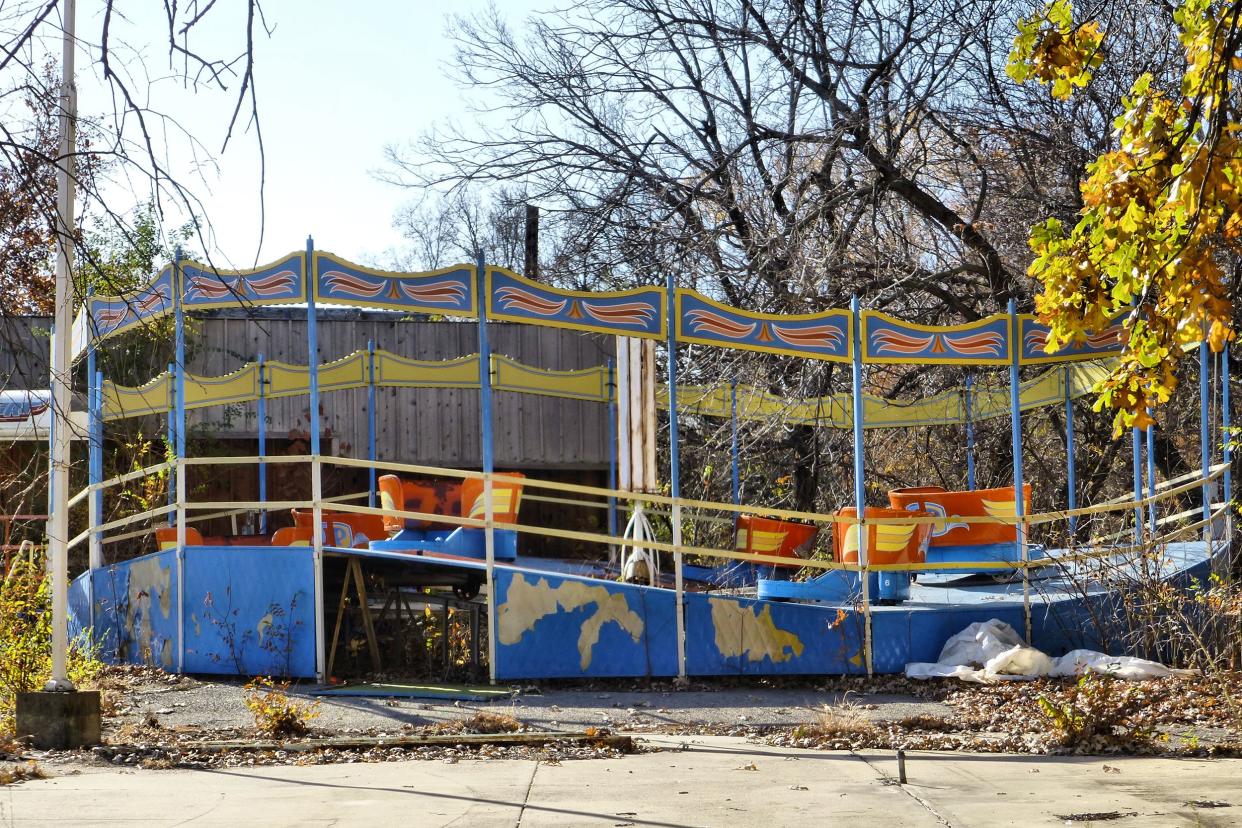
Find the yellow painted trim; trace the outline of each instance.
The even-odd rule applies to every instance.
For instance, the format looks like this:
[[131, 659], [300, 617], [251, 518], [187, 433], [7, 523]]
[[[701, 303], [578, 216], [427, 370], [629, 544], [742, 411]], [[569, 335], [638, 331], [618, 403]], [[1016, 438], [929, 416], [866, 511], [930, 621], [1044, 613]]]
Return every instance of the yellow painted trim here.
[[436, 361], [417, 360], [399, 356], [388, 351], [376, 350], [376, 383], [378, 387], [397, 387], [478, 388], [480, 383], [477, 354], [450, 360]]
[[599, 402], [608, 402], [608, 369], [603, 367], [563, 371], [546, 370], [531, 367], [503, 355], [492, 355], [493, 389], [498, 390]]

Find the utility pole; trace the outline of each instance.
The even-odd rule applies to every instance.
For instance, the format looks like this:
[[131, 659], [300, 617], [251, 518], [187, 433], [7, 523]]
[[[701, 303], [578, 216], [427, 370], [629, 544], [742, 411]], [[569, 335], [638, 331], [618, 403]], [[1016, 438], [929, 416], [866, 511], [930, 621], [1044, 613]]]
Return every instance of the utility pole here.
[[16, 723], [18, 734], [30, 737], [37, 748], [74, 748], [100, 742], [100, 709], [99, 692], [77, 692], [68, 676], [68, 492], [70, 468], [73, 334], [72, 279], [74, 260], [74, 234], [76, 225], [74, 203], [77, 101], [74, 75], [75, 26], [76, 0], [62, 0], [63, 46], [61, 72], [56, 233], [57, 241], [57, 262], [55, 278], [55, 336], [53, 340], [49, 380], [54, 432], [51, 444], [50, 518], [48, 524], [48, 545], [52, 584], [51, 676], [42, 692], [17, 694]]
[[55, 470], [51, 500], [53, 506], [49, 522], [49, 555], [51, 560], [53, 613], [52, 624], [52, 675], [45, 690], [74, 690], [67, 673], [68, 634], [67, 613], [68, 499], [71, 441], [72, 330], [73, 326], [72, 293], [75, 220], [74, 189], [76, 137], [76, 91], [74, 77], [74, 47], [76, 0], [66, 0], [63, 4], [63, 44], [59, 117], [60, 133], [57, 193], [57, 263], [55, 279], [55, 335], [51, 360], [50, 383], [53, 413], [56, 425], [52, 446], [51, 466]]
[[539, 207], [527, 203], [525, 211], [524, 274], [529, 279], [538, 279], [539, 273]]

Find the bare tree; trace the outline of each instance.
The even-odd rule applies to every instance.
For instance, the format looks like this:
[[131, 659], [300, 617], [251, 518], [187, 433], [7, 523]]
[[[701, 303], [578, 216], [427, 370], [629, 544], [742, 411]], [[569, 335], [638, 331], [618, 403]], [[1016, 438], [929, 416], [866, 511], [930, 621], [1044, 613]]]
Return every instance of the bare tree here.
[[[389, 150], [389, 180], [406, 186], [455, 190], [517, 186], [543, 208], [552, 242], [542, 274], [567, 286], [603, 289], [662, 282], [665, 274], [733, 305], [773, 312], [803, 312], [843, 306], [856, 293], [868, 306], [927, 323], [966, 322], [1003, 309], [1009, 297], [1029, 307], [1027, 229], [1049, 213], [1070, 216], [1079, 206], [1077, 184], [1085, 165], [1107, 143], [1120, 94], [1142, 70], [1165, 80], [1178, 57], [1167, 11], [1153, 4], [1102, 1], [1093, 8], [1127, 58], [1110, 62], [1088, 95], [1057, 103], [1045, 91], [1011, 84], [1003, 71], [1020, 8], [994, 0], [738, 0], [583, 0], [512, 27], [496, 10], [452, 21], [457, 79], [478, 97], [477, 124], [452, 126]], [[804, 509], [821, 497], [832, 503], [849, 483], [830, 471], [850, 448], [841, 435], [799, 425], [761, 430], [771, 456], [793, 472], [787, 496]], [[774, 393], [810, 397], [843, 390], [845, 375], [828, 364], [697, 349], [681, 368], [688, 382], [759, 376]], [[913, 366], [873, 371], [870, 391], [895, 398], [931, 393], [961, 384], [960, 372]], [[982, 428], [986, 457], [1001, 470], [1008, 461], [1005, 434]], [[1079, 427], [1106, 440], [1104, 418], [1091, 414]], [[720, 435], [690, 431], [718, 448]]]

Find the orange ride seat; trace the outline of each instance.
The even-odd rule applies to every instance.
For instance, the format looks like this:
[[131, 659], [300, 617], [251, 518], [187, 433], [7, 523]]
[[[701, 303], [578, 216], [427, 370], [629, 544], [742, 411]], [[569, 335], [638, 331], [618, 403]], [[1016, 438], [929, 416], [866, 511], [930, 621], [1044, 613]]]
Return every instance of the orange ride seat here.
[[[155, 530], [155, 534], [158, 550], [174, 549], [177, 545], [177, 527], [164, 527]], [[204, 542], [200, 531], [196, 528], [186, 526], [185, 533], [185, 540], [186, 546], [203, 546]]]
[[794, 521], [771, 519], [742, 514], [737, 517], [734, 547], [739, 552], [796, 559], [782, 566], [800, 567], [802, 563], [795, 560], [810, 557], [818, 531], [817, 526]]
[[[497, 479], [493, 481], [493, 519], [499, 523], [516, 523], [520, 507], [523, 486], [522, 482]], [[473, 478], [463, 481], [461, 492], [461, 517], [484, 519], [486, 512], [486, 503], [483, 496], [484, 487], [483, 480]], [[496, 472], [512, 478], [524, 478], [525, 475], [519, 472]]]
[[[930, 523], [917, 524], [871, 524], [867, 526], [867, 559], [869, 564], [924, 564], [932, 527]], [[834, 511], [834, 516], [841, 519], [833, 524], [834, 559], [840, 562], [859, 563], [858, 526], [850, 523], [857, 515], [857, 510], [851, 507]], [[865, 507], [865, 518], [891, 518], [932, 517], [929, 512], [873, 507]]]

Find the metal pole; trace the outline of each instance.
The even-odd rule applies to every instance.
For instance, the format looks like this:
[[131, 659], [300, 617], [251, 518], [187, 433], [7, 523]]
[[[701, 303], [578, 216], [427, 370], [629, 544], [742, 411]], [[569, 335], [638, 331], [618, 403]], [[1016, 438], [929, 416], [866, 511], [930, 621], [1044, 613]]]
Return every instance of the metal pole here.
[[739, 425], [737, 405], [737, 384], [735, 380], [730, 384], [731, 402], [731, 487], [732, 503], [740, 506], [740, 468], [739, 445]]
[[[104, 433], [103, 410], [103, 373], [96, 370], [95, 375], [94, 399], [92, 403], [92, 419], [90, 436], [93, 453], [90, 463], [90, 482], [93, 486], [101, 483], [103, 478], [103, 443]], [[97, 489], [90, 494], [90, 518], [92, 532], [90, 554], [90, 569], [96, 569], [103, 566], [102, 546], [102, 534], [94, 530], [102, 522], [103, 510], [103, 489]]]
[[[1072, 367], [1066, 366], [1064, 370], [1067, 467], [1068, 476], [1067, 489], [1067, 503], [1070, 510], [1077, 509], [1076, 462], [1074, 415], [1072, 383]], [[1076, 530], [1077, 517], [1072, 515], [1069, 519], [1069, 527], [1071, 540]]]
[[[102, 482], [102, 423], [101, 419], [102, 375], [96, 368], [96, 353], [94, 338], [90, 337], [87, 355], [88, 405], [88, 437], [89, 441], [88, 472], [88, 485], [93, 488]], [[91, 533], [89, 539], [89, 568], [93, 570], [102, 566], [102, 552], [101, 535], [95, 530], [101, 521], [102, 491], [94, 490], [88, 496], [88, 522]]]
[[186, 398], [185, 381], [186, 367], [181, 252], [178, 248], [175, 253], [172, 281], [176, 348], [175, 359], [177, 369], [176, 378], [176, 433], [175, 454], [176, 476], [176, 544], [175, 556], [177, 561], [177, 630], [178, 636], [177, 667], [178, 673], [183, 671], [185, 646], [184, 625], [184, 583], [186, 531], [187, 471], [185, 464], [186, 452]]
[[[102, 481], [95, 474], [101, 448], [97, 441], [97, 391], [99, 380], [97, 365], [95, 338], [91, 335], [89, 310], [94, 288], [88, 286], [86, 303], [87, 341], [87, 400], [88, 422], [88, 486], [93, 486]], [[90, 570], [100, 567], [101, 547], [99, 536], [95, 531], [100, 522], [100, 515], [94, 491], [88, 497], [88, 527], [90, 531], [88, 560]]]
[[317, 334], [317, 315], [315, 297], [317, 290], [317, 276], [314, 272], [314, 237], [307, 236], [304, 269], [306, 283], [307, 313], [309, 405], [312, 505], [312, 562], [315, 598], [316, 664], [316, 679], [321, 682], [326, 679], [326, 650], [324, 616], [323, 553], [324, 541], [322, 509], [321, 436], [318, 369], [319, 361]]
[[493, 433], [491, 355], [487, 324], [488, 287], [487, 268], [482, 249], [476, 255], [476, 283], [478, 314], [478, 338], [480, 385], [480, 413], [483, 484], [485, 531], [485, 563], [486, 567], [489, 679], [492, 684], [496, 684], [497, 674], [496, 653], [497, 599], [494, 575], [495, 554], [493, 478], [494, 466], [494, 437]]
[[68, 637], [68, 516], [72, 379], [72, 276], [74, 265], [74, 233], [76, 227], [73, 184], [76, 143], [76, 95], [74, 59], [76, 0], [64, 0], [62, 8], [63, 41], [62, 50], [57, 195], [57, 261], [55, 285], [55, 324], [58, 334], [53, 341], [49, 379], [55, 431], [51, 441], [50, 467], [54, 472], [49, 488], [50, 511], [48, 536], [52, 579], [52, 671], [45, 690], [74, 690], [67, 673]]
[[670, 463], [670, 491], [673, 502], [671, 510], [672, 540], [674, 547], [676, 617], [676, 632], [679, 679], [685, 679], [687, 675], [684, 605], [684, 584], [683, 559], [680, 549], [682, 542], [681, 509], [680, 499], [679, 437], [677, 403], [676, 288], [673, 272], [670, 270], [666, 280], [668, 397], [669, 401]]
[[[1211, 357], [1208, 343], [1205, 338], [1199, 345], [1200, 391], [1200, 427], [1202, 475], [1204, 479], [1201, 489], [1202, 495], [1202, 512], [1203, 520], [1210, 521], [1211, 513], [1211, 485], [1206, 479], [1210, 472], [1210, 463], [1211, 455], [1209, 414]], [[1210, 545], [1212, 541], [1212, 528], [1209, 521], [1204, 528], [1204, 538]]]
[[[1231, 465], [1232, 461], [1231, 430], [1231, 414], [1230, 409], [1231, 401], [1229, 357], [1229, 344], [1226, 343], [1220, 355], [1221, 395], [1222, 455], [1225, 466], [1223, 474], [1223, 502], [1229, 505], [1232, 501]], [[1232, 540], [1232, 507], [1226, 511], [1226, 539]]]
[[[870, 597], [869, 591], [868, 536], [865, 515], [866, 504], [864, 466], [864, 419], [862, 326], [859, 300], [856, 295], [851, 297], [850, 308], [852, 315], [853, 338], [852, 343], [852, 411], [854, 478], [854, 500], [857, 520], [858, 556], [864, 614], [864, 654], [866, 670], [869, 677], [873, 672], [873, 656]], [[838, 530], [834, 524], [834, 531]]]
[[[608, 488], [615, 491], [618, 487], [618, 449], [616, 429], [617, 393], [616, 372], [614, 362], [611, 358], [607, 362], [607, 435], [609, 450]], [[611, 538], [616, 538], [618, 529], [617, 498], [611, 494], [608, 498], [608, 532]]]
[[375, 362], [375, 344], [373, 340], [369, 340], [367, 345], [368, 355], [368, 458], [372, 465], [369, 470], [369, 482], [368, 505], [374, 509], [377, 484], [377, 472], [374, 464], [377, 459], [376, 432], [376, 407]]
[[[57, 427], [56, 411], [52, 411], [52, 415], [48, 421], [48, 483], [45, 514], [49, 517], [45, 524], [45, 531], [50, 540], [53, 531], [51, 517], [56, 512], [54, 496], [56, 475], [55, 462], [55, 446]], [[49, 326], [50, 352], [54, 355], [56, 347], [56, 327], [54, 322]], [[49, 548], [44, 564], [46, 575], [51, 578], [53, 563]]]
[[[1020, 389], [1020, 359], [1021, 349], [1018, 334], [1018, 321], [1015, 300], [1009, 299], [1008, 312], [1010, 319], [1010, 351], [1011, 355], [1010, 370], [1011, 432], [1012, 446], [1013, 472], [1015, 495], [1015, 514], [1020, 519], [1025, 516], [1024, 482], [1022, 448], [1022, 431]], [[1017, 550], [1022, 566], [1025, 636], [1028, 645], [1032, 639], [1032, 625], [1030, 603], [1030, 584], [1025, 524], [1021, 521], [1015, 526]]]
[[[267, 497], [267, 473], [266, 464], [263, 459], [266, 455], [266, 423], [267, 415], [266, 408], [267, 382], [265, 360], [264, 356], [261, 352], [257, 357], [258, 385], [258, 453], [259, 457], [258, 470], [259, 502], [266, 503]], [[259, 532], [262, 536], [267, 534], [268, 511], [264, 507], [259, 513]]]
[[[166, 450], [174, 451], [177, 444], [176, 410], [177, 386], [177, 368], [175, 362], [170, 362], [167, 369], [169, 378], [169, 405], [167, 415], [167, 427]], [[177, 470], [175, 462], [168, 472], [167, 506], [174, 507], [176, 502], [177, 478]], [[174, 527], [176, 523], [176, 517], [175, 512], [170, 510], [167, 518], [168, 526]]]
[[[1154, 440], [1154, 425], [1148, 425], [1145, 430], [1146, 471], [1147, 479], [1147, 492], [1149, 497], [1154, 498], [1156, 491], [1156, 478]], [[1157, 503], [1153, 500], [1148, 508], [1150, 534], [1153, 539], [1157, 536]], [[1147, 409], [1147, 415], [1151, 415], [1151, 409]]]
[[[1132, 445], [1133, 487], [1134, 500], [1136, 504], [1142, 499], [1142, 454], [1140, 430], [1136, 427], [1131, 429]], [[1136, 546], [1142, 544], [1142, 537], [1144, 520], [1142, 507], [1136, 505], [1134, 512], [1135, 523], [1134, 532], [1134, 541]]]
[[967, 460], [967, 479], [968, 489], [973, 491], [976, 487], [975, 432], [972, 409], [973, 389], [973, 373], [967, 372], [965, 382], [964, 400]]

